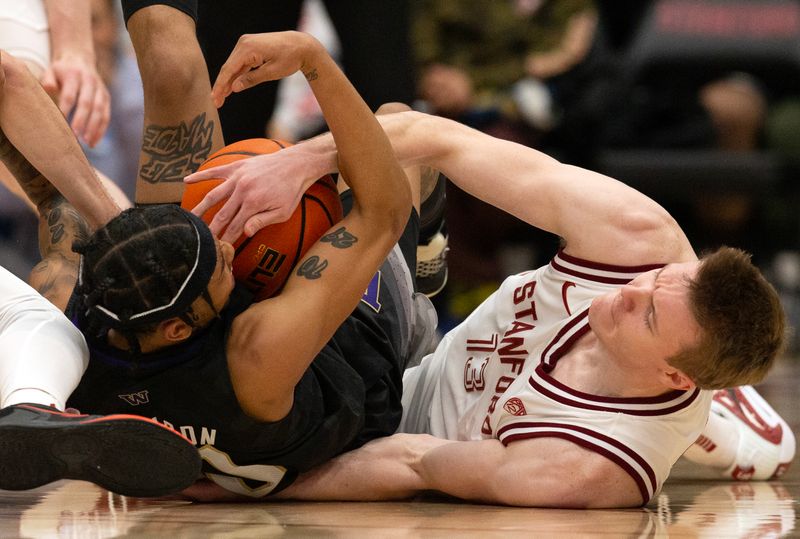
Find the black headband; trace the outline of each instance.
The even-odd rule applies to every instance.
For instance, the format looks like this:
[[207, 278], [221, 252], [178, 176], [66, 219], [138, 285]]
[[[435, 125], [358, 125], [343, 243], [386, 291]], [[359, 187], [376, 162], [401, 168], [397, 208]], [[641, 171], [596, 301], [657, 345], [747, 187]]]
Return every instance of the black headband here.
[[[214, 238], [208, 226], [199, 218], [193, 214], [177, 206], [172, 206], [187, 221], [191, 224], [196, 236], [197, 246], [193, 264], [184, 280], [171, 300], [163, 305], [151, 308], [144, 311], [123, 317], [107, 308], [98, 304], [91, 307], [104, 318], [110, 326], [117, 328], [133, 328], [161, 321], [178, 316], [186, 311], [189, 307], [206, 289], [216, 266], [216, 246]], [[80, 286], [85, 282], [84, 275], [85, 270], [83, 256], [81, 256], [78, 285]]]

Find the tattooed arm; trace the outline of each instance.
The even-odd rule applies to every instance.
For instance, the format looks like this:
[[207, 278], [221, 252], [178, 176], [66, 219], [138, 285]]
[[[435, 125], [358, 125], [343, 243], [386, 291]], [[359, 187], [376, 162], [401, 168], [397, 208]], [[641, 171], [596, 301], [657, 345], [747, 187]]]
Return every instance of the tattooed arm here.
[[11, 143], [0, 129], [0, 158], [13, 174], [28, 197], [36, 206], [39, 213], [39, 247], [42, 259], [33, 269], [29, 281], [32, 287], [38, 291], [60, 309], [64, 310], [77, 280], [78, 256], [71, 248], [74, 241], [87, 239], [88, 229], [86, 222], [46, 178], [41, 175]]
[[253, 305], [235, 319], [227, 343], [228, 366], [237, 398], [244, 411], [261, 421], [281, 420], [292, 409], [295, 387], [315, 357], [357, 305], [375, 273], [398, 239], [411, 212], [411, 194], [408, 180], [395, 157], [388, 139], [370, 110], [319, 42], [310, 36], [295, 31], [242, 37], [220, 73], [218, 81], [231, 81], [214, 87], [220, 100], [230, 93], [263, 81], [287, 76], [299, 69], [305, 76], [317, 99], [339, 149], [339, 166], [353, 191], [354, 205], [348, 215], [317, 242], [299, 262], [280, 295]]
[[0, 159], [14, 176], [22, 189], [38, 211], [40, 220], [39, 243], [42, 260], [32, 271], [29, 283], [59, 308], [64, 309], [77, 279], [77, 256], [71, 249], [73, 241], [85, 238], [89, 230], [86, 221], [55, 187], [62, 189], [67, 197], [73, 198], [86, 214], [93, 226], [102, 225], [120, 210], [99, 182], [63, 117], [22, 63], [5, 53], [0, 53], [0, 155]]
[[[0, 88], [0, 128], [4, 133], [3, 138], [62, 193], [86, 219], [92, 228], [99, 227], [119, 213], [120, 208], [99, 181], [63, 116], [22, 62], [5, 52], [0, 52], [0, 69], [3, 73], [4, 82]], [[15, 163], [5, 163], [16, 177]], [[37, 200], [31, 199], [38, 206]]]

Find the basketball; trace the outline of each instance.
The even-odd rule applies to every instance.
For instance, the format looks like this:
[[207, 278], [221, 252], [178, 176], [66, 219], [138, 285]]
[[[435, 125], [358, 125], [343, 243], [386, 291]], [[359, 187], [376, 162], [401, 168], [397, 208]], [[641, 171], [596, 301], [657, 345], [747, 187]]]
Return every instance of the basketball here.
[[[324, 176], [310, 186], [292, 215], [287, 221], [270, 225], [262, 229], [249, 239], [244, 234], [234, 243], [235, 253], [233, 271], [235, 279], [254, 293], [256, 302], [272, 296], [281, 290], [296, 263], [319, 238], [334, 224], [342, 219], [342, 208], [335, 182], [330, 176]], [[273, 153], [292, 144], [287, 142], [269, 139], [248, 139], [231, 144], [212, 154], [198, 169], [202, 170], [258, 155]], [[223, 180], [212, 179], [187, 185], [180, 205], [187, 210], [197, 205], [210, 190], [220, 184]], [[208, 224], [225, 202], [221, 201], [206, 212], [201, 218]]]

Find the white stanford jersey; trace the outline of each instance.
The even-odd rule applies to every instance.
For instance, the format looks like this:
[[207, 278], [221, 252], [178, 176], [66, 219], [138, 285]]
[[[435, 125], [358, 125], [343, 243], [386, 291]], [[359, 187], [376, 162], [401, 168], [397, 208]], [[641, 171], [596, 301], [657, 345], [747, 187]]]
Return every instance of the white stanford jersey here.
[[675, 461], [695, 441], [706, 423], [712, 392], [696, 390], [672, 392], [653, 398], [607, 398], [577, 391], [552, 378], [549, 373], [573, 343], [589, 331], [588, 308], [592, 299], [631, 281], [637, 275], [660, 266], [621, 267], [587, 262], [560, 252], [547, 266], [507, 278], [496, 292], [481, 304], [466, 320], [447, 334], [433, 354], [405, 373], [401, 432], [423, 433], [454, 440], [474, 440], [496, 438], [506, 445], [518, 440], [555, 436], [607, 457], [629, 473], [638, 486], [645, 504], [659, 490]]

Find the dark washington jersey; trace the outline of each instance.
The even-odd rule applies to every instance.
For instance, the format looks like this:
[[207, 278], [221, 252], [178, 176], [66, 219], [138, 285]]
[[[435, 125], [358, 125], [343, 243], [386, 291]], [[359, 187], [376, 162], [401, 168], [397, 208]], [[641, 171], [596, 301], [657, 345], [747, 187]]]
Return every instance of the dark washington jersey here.
[[[228, 331], [234, 318], [251, 304], [251, 295], [237, 286], [220, 318], [187, 342], [135, 358], [100, 339], [87, 336], [91, 354], [88, 369], [67, 405], [94, 414], [131, 413], [152, 418], [180, 432], [196, 445], [204, 462], [204, 474], [222, 487], [237, 493], [257, 497], [277, 492], [290, 484], [298, 474], [345, 451], [359, 446], [376, 437], [393, 434], [400, 422], [403, 360], [395, 343], [400, 341], [402, 316], [396, 291], [385, 278], [388, 260], [374, 278], [362, 301], [318, 355], [295, 388], [294, 407], [284, 419], [270, 423], [257, 421], [246, 415], [239, 406], [229, 375], [225, 350]], [[67, 310], [68, 317], [80, 328], [86, 325], [77, 299], [74, 295]], [[291, 338], [304, 338], [300, 326]]]

